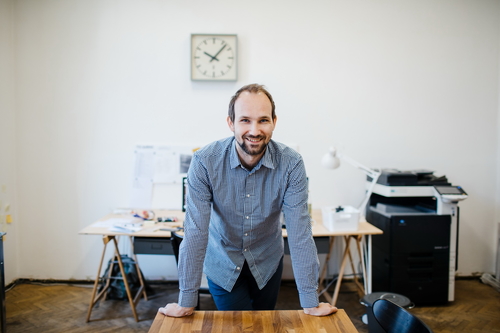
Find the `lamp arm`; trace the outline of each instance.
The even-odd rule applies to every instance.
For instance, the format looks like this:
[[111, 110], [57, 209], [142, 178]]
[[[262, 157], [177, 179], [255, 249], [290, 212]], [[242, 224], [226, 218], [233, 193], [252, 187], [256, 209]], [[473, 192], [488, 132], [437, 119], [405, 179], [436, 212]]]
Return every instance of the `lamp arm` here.
[[363, 218], [365, 217], [365, 208], [370, 198], [373, 191], [375, 185], [381, 173], [380, 171], [366, 167], [358, 162], [347, 156], [339, 153], [338, 156], [342, 159], [361, 170], [372, 179], [369, 187], [367, 191], [364, 199], [358, 209], [360, 213], [360, 217]]
[[362, 170], [366, 174], [372, 178], [372, 179], [379, 176], [380, 172], [373, 169], [367, 167], [347, 156], [342, 154], [338, 153], [339, 158]]
[[361, 219], [365, 217], [365, 208], [370, 198], [373, 191], [375, 185], [381, 173], [381, 172], [376, 171], [377, 174], [375, 176], [371, 176], [372, 178], [372, 180], [368, 189], [366, 193], [366, 195], [363, 201], [359, 207], [360, 215]]

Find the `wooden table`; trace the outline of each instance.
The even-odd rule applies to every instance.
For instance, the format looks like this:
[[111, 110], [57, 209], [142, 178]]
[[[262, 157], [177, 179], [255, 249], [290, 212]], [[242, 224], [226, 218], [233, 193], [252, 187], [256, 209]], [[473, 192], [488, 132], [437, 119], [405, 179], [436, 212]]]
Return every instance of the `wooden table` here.
[[337, 313], [328, 316], [318, 317], [304, 314], [303, 310], [259, 311], [196, 311], [193, 315], [180, 318], [167, 317], [158, 312], [148, 333], [166, 333], [170, 332], [197, 333], [213, 333], [217, 332], [232, 333], [240, 332], [251, 333], [275, 333], [286, 332], [307, 333], [312, 332], [345, 333], [354, 333], [358, 332], [344, 310], [339, 309]]

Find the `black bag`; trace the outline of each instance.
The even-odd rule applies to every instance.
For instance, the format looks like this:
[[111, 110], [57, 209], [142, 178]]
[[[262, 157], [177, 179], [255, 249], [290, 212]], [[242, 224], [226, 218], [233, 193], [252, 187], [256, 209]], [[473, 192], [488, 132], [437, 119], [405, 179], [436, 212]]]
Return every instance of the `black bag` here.
[[[109, 260], [108, 265], [101, 279], [101, 284], [98, 291], [100, 292], [105, 286], [109, 275], [110, 280], [110, 285], [107, 291], [106, 299], [119, 300], [128, 300], [127, 294], [117, 258], [115, 256]], [[127, 255], [121, 255], [121, 258], [128, 283], [132, 297], [133, 299], [141, 286], [139, 276], [140, 273], [144, 283], [146, 291], [151, 291], [145, 280], [141, 271], [137, 272], [136, 266], [134, 260]], [[111, 275], [108, 274], [113, 262], [113, 265]]]

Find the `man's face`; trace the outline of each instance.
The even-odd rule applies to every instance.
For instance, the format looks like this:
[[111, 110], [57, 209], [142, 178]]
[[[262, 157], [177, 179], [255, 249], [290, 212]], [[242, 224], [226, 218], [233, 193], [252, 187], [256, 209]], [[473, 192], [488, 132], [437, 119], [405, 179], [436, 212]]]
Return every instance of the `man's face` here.
[[275, 127], [276, 119], [272, 119], [272, 106], [268, 97], [263, 93], [257, 93], [243, 92], [236, 101], [234, 106], [235, 114], [234, 124], [229, 117], [227, 119], [230, 129], [234, 132], [235, 138], [238, 144], [237, 148], [240, 156], [245, 155], [255, 157], [262, 156], [272, 136], [273, 131]]

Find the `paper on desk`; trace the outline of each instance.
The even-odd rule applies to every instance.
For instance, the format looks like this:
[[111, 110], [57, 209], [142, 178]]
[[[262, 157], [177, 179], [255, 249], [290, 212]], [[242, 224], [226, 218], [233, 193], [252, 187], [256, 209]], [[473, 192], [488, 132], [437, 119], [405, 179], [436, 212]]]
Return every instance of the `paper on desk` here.
[[112, 218], [105, 220], [97, 222], [92, 226], [97, 227], [105, 227], [112, 231], [121, 232], [128, 232], [126, 233], [135, 232], [141, 230], [143, 222], [143, 220], [139, 218], [131, 217], [122, 217], [120, 218]]
[[112, 231], [124, 233], [131, 233], [136, 232], [142, 229], [142, 226], [144, 221], [142, 219], [138, 218], [130, 217], [132, 218], [112, 218], [107, 221], [111, 220], [112, 224], [109, 228], [110, 231]]
[[123, 233], [133, 233], [141, 230], [141, 226], [127, 225], [122, 226], [118, 225], [114, 225], [116, 226], [112, 226], [108, 229], [111, 231]]

